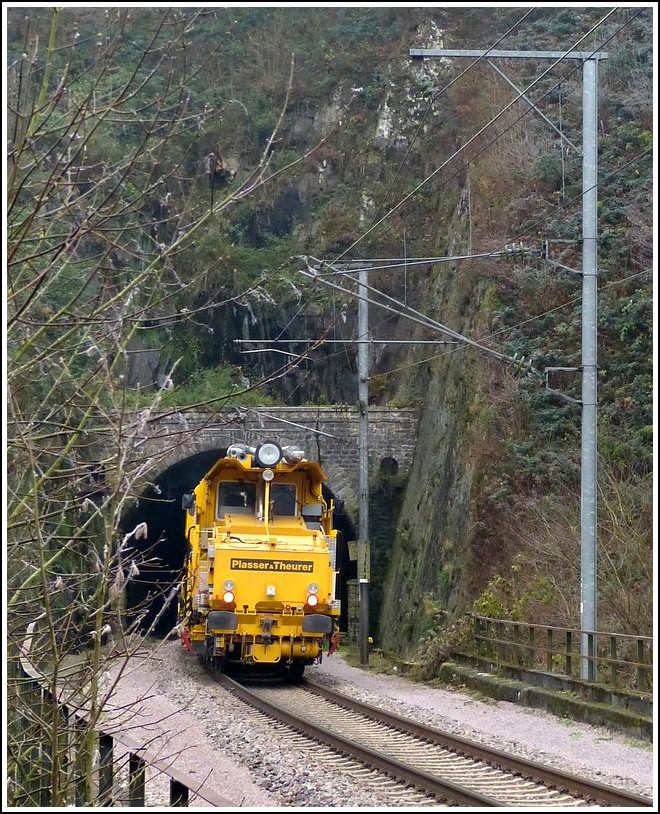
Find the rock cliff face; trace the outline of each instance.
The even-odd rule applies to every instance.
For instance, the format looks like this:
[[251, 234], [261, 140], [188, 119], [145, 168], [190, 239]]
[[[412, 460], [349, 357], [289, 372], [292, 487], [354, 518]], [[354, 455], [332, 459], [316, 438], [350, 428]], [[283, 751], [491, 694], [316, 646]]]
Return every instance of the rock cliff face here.
[[[474, 562], [473, 545], [476, 533], [475, 485], [479, 475], [478, 434], [472, 420], [478, 405], [479, 383], [488, 363], [473, 350], [448, 344], [419, 379], [424, 389], [423, 408], [414, 462], [402, 503], [383, 592], [382, 610], [379, 627], [379, 640], [384, 649], [406, 657], [414, 655], [420, 639], [434, 622], [464, 608], [466, 588], [484, 568]], [[480, 319], [481, 288], [459, 267], [446, 265], [429, 284], [427, 294], [427, 312], [442, 321], [452, 315], [451, 322], [469, 336], [473, 336]], [[453, 255], [465, 254], [467, 223], [459, 208], [450, 227], [448, 244]], [[474, 577], [465, 572], [469, 570], [478, 572]]]

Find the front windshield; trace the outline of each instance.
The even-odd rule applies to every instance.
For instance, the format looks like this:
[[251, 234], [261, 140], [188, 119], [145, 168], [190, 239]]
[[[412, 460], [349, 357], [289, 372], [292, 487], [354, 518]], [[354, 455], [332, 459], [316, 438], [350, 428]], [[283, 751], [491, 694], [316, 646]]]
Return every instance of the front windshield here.
[[255, 506], [256, 484], [243, 481], [225, 481], [218, 484], [217, 507], [217, 516], [221, 517], [227, 514], [237, 513], [242, 514], [254, 514]]
[[273, 516], [296, 516], [296, 488], [295, 484], [275, 483], [270, 486], [270, 498]]

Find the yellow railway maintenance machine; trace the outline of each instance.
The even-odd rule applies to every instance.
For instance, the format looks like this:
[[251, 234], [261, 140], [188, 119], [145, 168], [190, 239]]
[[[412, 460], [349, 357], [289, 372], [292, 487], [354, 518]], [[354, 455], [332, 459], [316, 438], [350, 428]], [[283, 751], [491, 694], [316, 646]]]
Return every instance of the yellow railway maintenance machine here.
[[340, 605], [335, 597], [337, 532], [332, 527], [333, 502], [326, 503], [321, 492], [325, 477], [318, 463], [306, 460], [303, 451], [268, 441], [255, 447], [239, 444], [229, 447], [226, 457], [218, 460], [191, 494], [183, 495], [188, 546], [180, 597], [179, 616], [184, 646], [224, 670], [234, 662], [285, 671], [293, 678], [301, 678], [305, 666], [321, 659], [324, 641], [338, 628]]

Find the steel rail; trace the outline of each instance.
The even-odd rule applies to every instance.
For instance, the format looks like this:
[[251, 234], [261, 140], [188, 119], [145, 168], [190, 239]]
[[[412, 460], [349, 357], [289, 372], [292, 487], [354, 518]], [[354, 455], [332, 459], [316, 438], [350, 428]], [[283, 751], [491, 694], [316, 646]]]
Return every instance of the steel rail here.
[[[427, 743], [492, 770], [510, 774], [517, 782], [528, 781], [553, 794], [564, 794], [575, 798], [575, 805], [634, 806], [643, 808], [653, 806], [653, 801], [646, 797], [592, 781], [493, 749], [415, 722], [364, 703], [306, 679], [295, 687], [316, 695], [331, 704], [363, 716], [381, 726], [396, 730], [405, 735]], [[304, 717], [299, 706], [286, 709], [287, 704], [259, 697], [259, 690], [254, 691], [225, 675], [212, 674], [214, 679], [242, 700], [294, 730], [397, 780], [444, 800], [449, 800], [461, 805], [500, 807], [508, 805], [502, 797], [492, 797], [488, 788], [475, 791], [443, 778], [441, 772], [435, 773], [378, 752], [371, 744], [359, 744], [341, 734]]]
[[367, 747], [362, 746], [294, 714], [271, 704], [238, 682], [224, 674], [216, 674], [210, 673], [215, 681], [239, 698], [269, 716], [278, 720], [306, 737], [319, 741], [338, 751], [396, 779], [402, 783], [411, 785], [442, 800], [455, 802], [463, 806], [504, 807], [502, 802], [468, 790], [449, 781], [416, 769], [411, 766], [381, 754]]
[[377, 720], [386, 725], [464, 755], [477, 758], [481, 761], [560, 789], [572, 795], [593, 799], [605, 804], [614, 806], [631, 805], [642, 807], [653, 806], [653, 801], [643, 796], [622, 790], [593, 781], [589, 781], [572, 774], [489, 747], [468, 740], [429, 726], [423, 725], [352, 698], [306, 678], [303, 685], [315, 693], [334, 703]]

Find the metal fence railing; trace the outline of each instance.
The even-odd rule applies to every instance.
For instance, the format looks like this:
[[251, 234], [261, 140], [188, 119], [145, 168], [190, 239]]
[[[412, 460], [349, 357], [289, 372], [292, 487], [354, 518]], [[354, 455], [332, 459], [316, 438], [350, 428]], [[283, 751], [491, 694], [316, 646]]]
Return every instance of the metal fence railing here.
[[21, 778], [7, 778], [20, 790], [14, 795], [17, 805], [48, 807], [52, 805], [53, 785], [58, 784], [59, 799], [65, 798], [69, 806], [145, 806], [148, 778], [165, 777], [169, 782], [169, 806], [186, 806], [193, 801], [206, 807], [232, 807], [236, 804], [205, 787], [201, 781], [176, 768], [169, 760], [163, 760], [122, 732], [107, 732], [100, 726], [91, 730], [84, 711], [54, 699], [46, 677], [36, 666], [30, 652], [38, 619], [28, 625], [18, 662], [18, 674], [14, 677], [20, 698], [21, 717], [25, 736], [21, 749], [23, 761], [15, 760]]
[[[541, 671], [576, 680], [580, 679], [583, 658], [587, 660], [589, 680], [610, 690], [648, 695], [653, 692], [653, 641], [652, 637], [602, 632], [587, 632], [575, 629], [533, 624], [472, 615], [474, 654], [503, 666]], [[587, 636], [586, 657], [581, 653], [582, 636]]]

